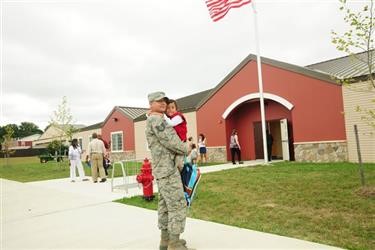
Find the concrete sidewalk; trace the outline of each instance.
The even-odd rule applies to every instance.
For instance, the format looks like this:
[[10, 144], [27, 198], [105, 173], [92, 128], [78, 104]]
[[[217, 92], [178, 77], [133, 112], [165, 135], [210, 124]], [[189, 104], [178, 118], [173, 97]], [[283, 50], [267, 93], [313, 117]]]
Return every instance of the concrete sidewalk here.
[[[118, 199], [140, 195], [142, 195], [142, 187], [136, 184], [136, 180], [135, 176], [129, 176], [129, 183], [133, 186], [129, 188], [127, 193], [124, 189], [114, 189], [114, 192], [111, 192], [111, 179], [108, 177], [107, 182], [103, 183], [98, 183], [94, 184], [90, 181], [86, 182], [79, 181], [79, 180], [74, 183], [70, 183], [68, 178], [48, 180], [49, 181], [43, 181], [29, 182], [28, 184], [33, 186], [57, 190], [62, 191], [67, 193], [78, 194], [85, 196], [94, 198], [99, 201], [112, 201]], [[199, 168], [202, 174], [237, 168], [259, 165], [263, 163], [263, 160], [256, 160], [254, 161], [245, 161], [244, 164], [238, 164], [234, 165], [231, 163], [209, 166]], [[113, 181], [114, 187], [123, 185], [123, 177], [116, 177]], [[154, 192], [157, 192], [157, 186], [155, 181], [154, 184]], [[90, 180], [92, 179], [88, 177]]]
[[[123, 197], [124, 193], [111, 193], [110, 182], [104, 183], [81, 182], [71, 183], [68, 178], [64, 179], [27, 183], [22, 183], [1, 179], [1, 190], [2, 212], [1, 224], [2, 228], [1, 249], [158, 249], [159, 231], [157, 227], [157, 212], [112, 202], [110, 201]], [[336, 248], [300, 240], [199, 220], [187, 218], [186, 232], [182, 236], [188, 241], [190, 247], [198, 249], [339, 249]], [[209, 167], [205, 167], [207, 171], [211, 171]]]

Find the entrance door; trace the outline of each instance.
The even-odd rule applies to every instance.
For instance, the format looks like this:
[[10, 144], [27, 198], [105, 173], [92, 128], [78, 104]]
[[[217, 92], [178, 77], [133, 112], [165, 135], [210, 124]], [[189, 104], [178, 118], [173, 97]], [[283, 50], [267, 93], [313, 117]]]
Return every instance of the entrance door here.
[[281, 134], [282, 150], [283, 160], [287, 160], [288, 161], [290, 160], [289, 147], [288, 126], [287, 119], [283, 119], [281, 120], [280, 121]]
[[262, 130], [261, 122], [255, 122], [254, 124], [253, 122], [254, 128], [254, 135], [255, 153], [255, 158], [258, 159], [264, 159], [263, 147]]

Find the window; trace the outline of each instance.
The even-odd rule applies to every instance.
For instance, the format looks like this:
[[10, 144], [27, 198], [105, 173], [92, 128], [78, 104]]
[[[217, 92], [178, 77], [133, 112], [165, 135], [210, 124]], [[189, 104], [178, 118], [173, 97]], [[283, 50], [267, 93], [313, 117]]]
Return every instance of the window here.
[[112, 132], [111, 135], [111, 151], [114, 152], [119, 151], [123, 151], [123, 132], [121, 131], [117, 131], [119, 132]]
[[79, 138], [78, 141], [79, 144], [82, 150], [83, 147], [82, 138]]
[[89, 142], [93, 141], [92, 140], [92, 136], [89, 136]]

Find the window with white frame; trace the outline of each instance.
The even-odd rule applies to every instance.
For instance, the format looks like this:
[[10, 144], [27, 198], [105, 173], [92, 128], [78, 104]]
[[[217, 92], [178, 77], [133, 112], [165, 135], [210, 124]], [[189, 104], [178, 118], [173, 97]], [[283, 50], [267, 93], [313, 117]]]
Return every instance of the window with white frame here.
[[123, 132], [121, 131], [117, 131], [119, 132], [112, 132], [111, 135], [111, 151], [114, 152], [119, 151], [123, 151]]

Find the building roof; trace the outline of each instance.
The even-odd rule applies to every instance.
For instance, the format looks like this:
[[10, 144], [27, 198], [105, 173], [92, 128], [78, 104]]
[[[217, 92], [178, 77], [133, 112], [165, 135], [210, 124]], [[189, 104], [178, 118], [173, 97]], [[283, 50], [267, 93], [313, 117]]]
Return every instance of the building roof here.
[[107, 116], [105, 120], [103, 121], [103, 125], [104, 125], [112, 114], [117, 110], [123, 114], [127, 117], [132, 120], [134, 120], [138, 117], [144, 115], [150, 109], [146, 108], [135, 107], [121, 106], [115, 106], [112, 110]]
[[40, 139], [41, 134], [37, 133], [37, 134], [30, 135], [22, 138], [19, 138], [18, 141], [33, 141], [38, 139], [39, 137]]
[[[191, 95], [176, 99], [177, 104], [179, 111], [187, 113], [188, 112], [194, 111], [197, 109], [198, 105], [202, 100], [204, 98], [214, 89], [207, 89], [209, 90], [202, 91]], [[133, 120], [135, 121], [139, 121], [146, 120], [146, 113], [144, 113]]]
[[86, 125], [81, 124], [77, 124], [65, 125], [58, 124], [54, 125], [55, 127], [60, 129], [62, 130], [65, 128], [63, 127], [72, 126], [73, 128], [74, 129], [80, 129], [86, 127]]
[[[262, 64], [266, 64], [293, 72], [304, 75], [321, 80], [328, 82], [328, 83], [337, 84], [337, 83], [328, 73], [321, 72], [308, 68], [287, 63], [267, 58], [261, 57]], [[233, 77], [247, 65], [250, 61], [256, 61], [256, 55], [250, 54], [227, 75], [206, 97], [201, 100], [201, 102], [197, 105], [197, 109], [204, 105], [214, 94], [218, 91]]]
[[208, 96], [213, 89], [210, 89], [203, 91], [187, 96], [177, 99], [176, 100], [179, 110], [179, 111], [184, 112], [188, 112], [196, 110], [196, 107], [197, 109], [199, 103], [207, 96]]
[[131, 107], [117, 106], [117, 108], [130, 118], [134, 120], [136, 118], [146, 113], [149, 109], [147, 108]]
[[100, 123], [96, 123], [82, 128], [77, 131], [80, 132], [92, 130], [101, 128], [103, 124], [103, 122], [98, 122]]
[[[346, 56], [325, 61], [318, 63], [312, 64], [305, 67], [319, 72], [323, 72], [331, 75], [341, 79], [355, 78], [363, 76], [367, 76], [369, 73], [368, 66], [366, 62], [367, 60], [367, 52], [363, 52], [357, 54]], [[375, 50], [370, 51], [372, 58], [372, 63], [375, 69]]]

